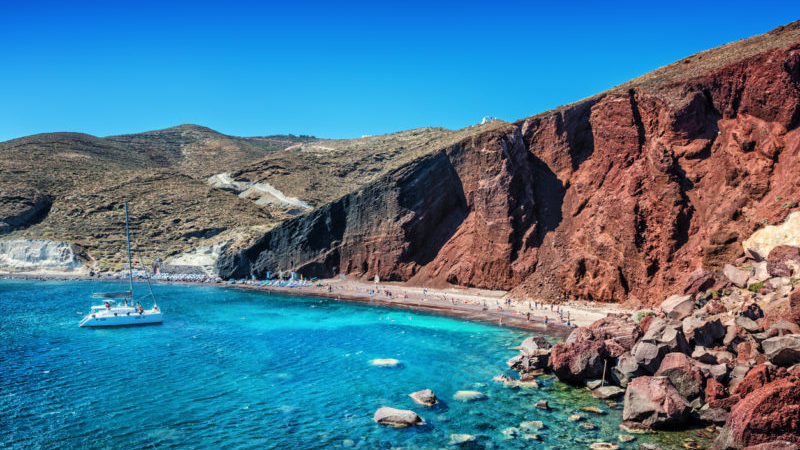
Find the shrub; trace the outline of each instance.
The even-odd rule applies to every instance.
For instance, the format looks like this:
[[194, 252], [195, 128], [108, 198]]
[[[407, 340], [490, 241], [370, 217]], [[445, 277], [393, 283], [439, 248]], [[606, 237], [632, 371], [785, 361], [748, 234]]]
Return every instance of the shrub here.
[[762, 281], [763, 282], [759, 282], [753, 283], [748, 286], [748, 290], [754, 293], [759, 293], [763, 288], [765, 283]]
[[639, 310], [633, 313], [632, 318], [633, 321], [638, 324], [648, 315], [655, 315], [654, 311], [650, 309], [642, 309], [644, 310]]
[[716, 298], [715, 299], [720, 297], [720, 291], [716, 289], [710, 289], [706, 291], [706, 294], [711, 296], [712, 298]]

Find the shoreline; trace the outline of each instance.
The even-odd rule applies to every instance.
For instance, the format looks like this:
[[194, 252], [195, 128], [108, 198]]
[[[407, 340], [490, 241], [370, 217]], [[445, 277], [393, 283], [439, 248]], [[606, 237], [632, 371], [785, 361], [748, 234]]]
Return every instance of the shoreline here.
[[[631, 312], [615, 304], [600, 304], [584, 302], [573, 302], [545, 305], [505, 299], [506, 291], [494, 291], [475, 288], [457, 287], [438, 289], [406, 285], [401, 282], [383, 282], [378, 284], [345, 278], [319, 280], [308, 286], [287, 287], [241, 284], [180, 281], [151, 280], [155, 283], [212, 286], [278, 293], [288, 295], [321, 297], [339, 301], [347, 301], [369, 305], [425, 312], [504, 327], [536, 332], [564, 338], [576, 327], [588, 325], [610, 313]], [[92, 277], [84, 274], [26, 273], [1, 273], [0, 279], [19, 279], [53, 281], [83, 280], [90, 281], [120, 281], [116, 278]], [[564, 319], [558, 318], [560, 309]]]

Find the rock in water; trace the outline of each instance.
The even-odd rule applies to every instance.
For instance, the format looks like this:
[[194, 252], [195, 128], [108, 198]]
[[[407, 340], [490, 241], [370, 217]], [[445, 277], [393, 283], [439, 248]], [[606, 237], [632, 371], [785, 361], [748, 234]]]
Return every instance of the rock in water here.
[[454, 399], [460, 401], [468, 402], [487, 399], [486, 395], [482, 393], [477, 391], [463, 390], [458, 390], [453, 396]]
[[628, 427], [633, 428], [656, 429], [669, 427], [682, 424], [689, 418], [690, 406], [687, 400], [683, 398], [667, 377], [658, 377], [642, 376], [631, 381], [628, 385], [624, 399], [623, 419]]
[[380, 424], [398, 427], [406, 427], [421, 424], [422, 420], [414, 411], [397, 409], [385, 406], [378, 409], [373, 416], [374, 421]]
[[595, 398], [602, 399], [612, 399], [617, 398], [625, 394], [625, 389], [615, 386], [603, 386], [592, 390], [592, 394]]
[[548, 410], [550, 409], [549, 406], [548, 401], [544, 400], [539, 400], [535, 405], [536, 408], [544, 410]]
[[603, 374], [603, 363], [608, 354], [604, 342], [582, 340], [582, 341], [559, 343], [552, 348], [548, 364], [551, 369], [560, 380], [573, 384], [581, 384], [584, 380], [594, 378], [601, 378]]
[[430, 407], [436, 404], [438, 400], [432, 390], [428, 389], [424, 389], [410, 394], [409, 395], [417, 404]]
[[781, 379], [770, 383], [754, 391], [732, 408], [726, 424], [714, 444], [715, 448], [727, 449], [732, 448], [738, 449], [753, 445], [783, 440], [796, 444], [800, 444], [800, 381], [793, 379]]

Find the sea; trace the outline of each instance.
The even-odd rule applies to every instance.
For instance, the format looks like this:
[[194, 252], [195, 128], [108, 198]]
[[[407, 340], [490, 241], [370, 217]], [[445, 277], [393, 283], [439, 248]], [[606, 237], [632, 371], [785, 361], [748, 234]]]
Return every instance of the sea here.
[[[594, 399], [588, 390], [567, 386], [548, 376], [540, 377], [540, 389], [510, 388], [491, 379], [498, 374], [517, 375], [504, 365], [528, 332], [416, 312], [320, 298], [284, 295], [226, 287], [159, 284], [152, 286], [165, 319], [162, 325], [116, 328], [78, 328], [79, 321], [89, 310], [93, 292], [126, 290], [126, 284], [117, 282], [0, 280], [0, 448], [277, 448], [286, 449], [347, 448], [449, 448], [452, 434], [474, 435], [473, 448], [587, 449], [594, 442], [610, 442], [633, 450], [643, 442], [655, 442], [666, 448], [680, 447], [686, 439], [697, 439], [697, 432], [636, 434], [629, 444], [619, 441], [622, 404]], [[376, 424], [372, 414], [382, 406], [414, 410], [425, 420], [421, 426], [399, 429]], [[407, 394], [428, 388], [441, 400], [433, 407], [418, 406]], [[463, 402], [452, 398], [458, 390], [475, 390], [487, 395], [483, 401]], [[397, 367], [377, 367], [370, 362], [385, 357], [401, 361]], [[529, 421], [542, 421], [542, 429], [520, 426]], [[548, 400], [550, 411], [535, 407], [538, 400]], [[137, 296], [148, 292], [145, 284], [136, 283]], [[604, 414], [583, 411], [588, 406], [599, 408]], [[151, 298], [141, 298], [144, 307], [151, 307]], [[567, 420], [571, 415], [581, 415], [580, 421]]]

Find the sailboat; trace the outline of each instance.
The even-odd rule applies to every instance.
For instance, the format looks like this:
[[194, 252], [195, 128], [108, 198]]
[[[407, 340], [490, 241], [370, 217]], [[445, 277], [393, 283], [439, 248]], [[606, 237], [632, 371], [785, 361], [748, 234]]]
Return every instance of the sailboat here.
[[146, 311], [138, 302], [134, 306], [134, 296], [130, 238], [128, 215], [128, 204], [126, 200], [125, 205], [125, 219], [128, 257], [129, 279], [129, 291], [96, 293], [91, 297], [100, 300], [102, 304], [91, 306], [91, 312], [84, 317], [79, 324], [80, 327], [103, 327], [154, 324], [162, 322], [162, 314], [158, 306], [148, 277], [147, 281], [150, 295], [153, 300], [153, 307]]

